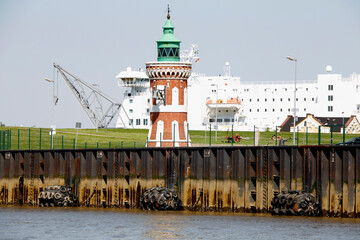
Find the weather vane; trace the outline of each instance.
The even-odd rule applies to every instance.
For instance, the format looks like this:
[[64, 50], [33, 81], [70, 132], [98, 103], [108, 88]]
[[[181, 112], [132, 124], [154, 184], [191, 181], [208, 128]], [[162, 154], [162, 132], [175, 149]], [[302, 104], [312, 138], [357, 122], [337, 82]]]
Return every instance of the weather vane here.
[[167, 19], [170, 19], [170, 12], [169, 3], [168, 5], [168, 12]]

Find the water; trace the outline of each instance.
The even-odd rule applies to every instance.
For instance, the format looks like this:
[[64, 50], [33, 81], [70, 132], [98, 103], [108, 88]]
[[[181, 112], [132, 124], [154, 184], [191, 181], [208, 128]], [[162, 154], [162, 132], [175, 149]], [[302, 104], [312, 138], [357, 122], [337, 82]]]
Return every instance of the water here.
[[337, 239], [360, 239], [360, 219], [321, 218], [274, 216], [262, 214], [216, 213], [203, 213], [183, 211], [179, 212], [157, 212], [134, 210], [79, 208], [49, 208], [27, 207], [13, 207], [0, 207], [0, 239], [132, 239], [278, 239], [324, 239], [328, 240]]

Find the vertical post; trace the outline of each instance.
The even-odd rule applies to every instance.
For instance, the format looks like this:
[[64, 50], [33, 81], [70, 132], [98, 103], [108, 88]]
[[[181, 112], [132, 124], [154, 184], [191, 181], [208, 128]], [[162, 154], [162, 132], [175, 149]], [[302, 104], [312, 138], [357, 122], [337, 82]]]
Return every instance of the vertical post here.
[[345, 141], [345, 125], [343, 125], [343, 144]]
[[210, 136], [209, 141], [209, 146], [211, 146], [211, 123], [210, 125], [210, 131], [209, 138]]
[[20, 129], [18, 129], [18, 151], [20, 148]]
[[306, 127], [306, 145], [308, 145], [308, 127]]
[[331, 140], [330, 138], [331, 142], [331, 146], [333, 143], [333, 126], [330, 126], [331, 136]]
[[31, 130], [29, 127], [29, 132], [28, 141], [29, 151], [31, 148], [31, 143], [30, 145], [31, 135]]
[[206, 123], [205, 130], [205, 140], [204, 144], [206, 144], [206, 135], [207, 129], [207, 125]]
[[9, 148], [11, 151], [11, 136], [12, 138], [11, 132], [11, 128], [9, 131]]
[[173, 147], [175, 147], [175, 123], [173, 126]]
[[322, 144], [321, 143], [321, 126], [319, 126], [318, 129], [318, 145]]
[[62, 135], [62, 149], [64, 149], [64, 135]]
[[276, 126], [275, 135], [275, 146], [277, 146], [277, 128]]
[[40, 127], [40, 131], [39, 136], [40, 134], [39, 139], [39, 149], [41, 149], [41, 142], [42, 134], [42, 130]]
[[51, 125], [50, 135], [51, 133], [51, 149], [53, 149], [53, 128]]
[[161, 142], [162, 138], [162, 133], [160, 131], [160, 148], [162, 144], [162, 140]]
[[187, 123], [187, 148], [189, 145], [189, 123]]
[[2, 139], [2, 131], [0, 129], [0, 150], [2, 150], [2, 141], [1, 143]]
[[233, 123], [232, 125], [232, 147], [234, 142], [233, 129]]
[[254, 134], [253, 133], [254, 136], [254, 147], [256, 145], [255, 132], [255, 124], [254, 126], [254, 132], [253, 130]]
[[296, 140], [298, 146], [299, 144], [299, 127], [297, 127], [297, 142]]

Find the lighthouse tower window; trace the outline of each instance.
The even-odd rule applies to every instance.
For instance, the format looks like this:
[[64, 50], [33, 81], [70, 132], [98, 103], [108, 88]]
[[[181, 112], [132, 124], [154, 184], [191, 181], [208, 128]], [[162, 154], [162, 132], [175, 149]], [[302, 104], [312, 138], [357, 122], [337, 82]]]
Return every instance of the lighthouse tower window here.
[[175, 48], [159, 48], [158, 51], [158, 57], [179, 57], [179, 49]]

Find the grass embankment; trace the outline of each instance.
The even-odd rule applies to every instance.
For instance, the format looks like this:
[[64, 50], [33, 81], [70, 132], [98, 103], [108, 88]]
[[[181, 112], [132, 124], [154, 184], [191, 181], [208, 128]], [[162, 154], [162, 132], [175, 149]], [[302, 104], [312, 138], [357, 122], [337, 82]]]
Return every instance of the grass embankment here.
[[[77, 134], [77, 129], [57, 129], [53, 137], [53, 148], [58, 149], [89, 148], [109, 148], [132, 147], [144, 147], [147, 139], [148, 130], [142, 129], [79, 129]], [[51, 137], [49, 128], [40, 128], [8, 127], [0, 127], [0, 149], [51, 149]], [[190, 131], [190, 138], [193, 146], [208, 146], [210, 143], [210, 131]], [[218, 131], [216, 136], [216, 131], [211, 131], [211, 145], [224, 145], [231, 146], [231, 143], [226, 142], [226, 135], [231, 136], [231, 131]], [[307, 134], [299, 133], [297, 135], [299, 145], [318, 145], [318, 133], [311, 133]], [[243, 145], [250, 146], [254, 145], [254, 132], [237, 132], [233, 135], [239, 134], [242, 138], [240, 143], [236, 142], [232, 145]], [[260, 138], [259, 145], [276, 145], [275, 141], [271, 139], [275, 132], [260, 132]], [[284, 145], [293, 145], [292, 137], [294, 133], [288, 132], [276, 133], [281, 135], [283, 139], [288, 139]], [[331, 144], [331, 133], [326, 134], [321, 133], [321, 144]], [[343, 135], [339, 133], [333, 133], [333, 144], [343, 141]], [[355, 136], [347, 134], [345, 139], [347, 140]]]

